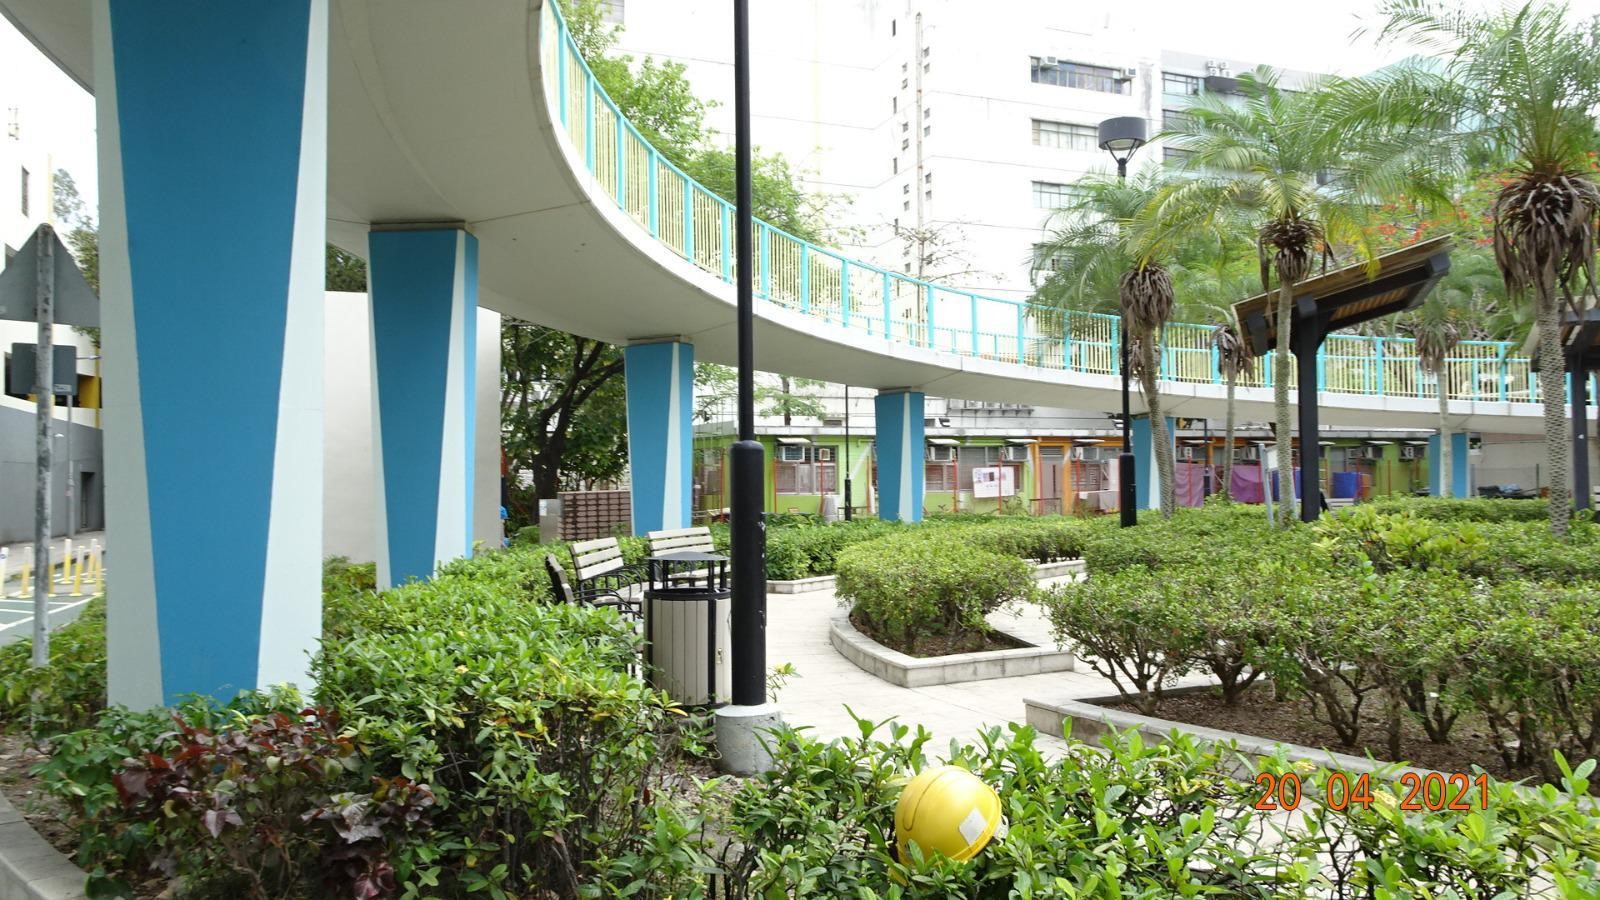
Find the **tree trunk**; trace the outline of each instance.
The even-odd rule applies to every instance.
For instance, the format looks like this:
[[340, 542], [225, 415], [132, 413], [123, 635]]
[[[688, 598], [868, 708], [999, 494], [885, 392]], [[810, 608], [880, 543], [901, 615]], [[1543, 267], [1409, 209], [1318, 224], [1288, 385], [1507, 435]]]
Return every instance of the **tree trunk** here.
[[1225, 436], [1224, 458], [1221, 494], [1225, 502], [1231, 502], [1231, 474], [1233, 469], [1235, 430], [1235, 395], [1237, 372], [1232, 370], [1227, 374], [1226, 389]]
[[1153, 332], [1140, 341], [1140, 380], [1150, 421], [1157, 476], [1160, 489], [1159, 500], [1161, 516], [1171, 519], [1175, 509], [1175, 455], [1161, 406], [1157, 375], [1160, 353]]
[[791, 425], [791, 408], [789, 402], [791, 387], [790, 379], [786, 374], [780, 377], [780, 382], [783, 426], [787, 427]]
[[1451, 434], [1447, 423], [1448, 405], [1448, 371], [1447, 364], [1439, 367], [1436, 371], [1438, 402], [1440, 451], [1437, 462], [1440, 467], [1439, 476], [1439, 498], [1449, 498], [1453, 495], [1451, 482], [1452, 462]]
[[[1291, 445], [1293, 420], [1290, 399], [1290, 382], [1293, 370], [1293, 357], [1290, 351], [1293, 302], [1293, 283], [1281, 277], [1277, 313], [1277, 338], [1273, 372], [1276, 421], [1276, 448], [1279, 467], [1279, 486], [1278, 525], [1286, 529], [1292, 527], [1296, 519], [1295, 510]], [[1271, 491], [1270, 481], [1262, 486], [1265, 491]]]
[[1567, 535], [1571, 514], [1570, 433], [1565, 401], [1565, 368], [1560, 340], [1560, 307], [1551, 284], [1538, 284], [1536, 288], [1537, 317], [1540, 361], [1539, 383], [1544, 412], [1550, 526], [1555, 536]]

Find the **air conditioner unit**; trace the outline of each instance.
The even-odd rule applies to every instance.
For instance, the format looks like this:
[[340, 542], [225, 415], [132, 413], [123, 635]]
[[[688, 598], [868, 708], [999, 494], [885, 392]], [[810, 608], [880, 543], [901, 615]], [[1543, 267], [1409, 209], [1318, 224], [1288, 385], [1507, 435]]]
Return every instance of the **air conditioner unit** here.
[[1400, 449], [1400, 459], [1405, 460], [1416, 460], [1424, 458], [1425, 454], [1425, 447], [1418, 445], [1403, 445]]
[[1040, 64], [1041, 68], [1053, 68], [1059, 66], [1059, 59], [1055, 56], [1044, 56], [1040, 58]]
[[834, 461], [835, 450], [831, 447], [818, 447], [815, 451], [815, 459], [819, 462], [830, 462]]
[[1253, 462], [1260, 460], [1260, 453], [1259, 448], [1252, 446], [1234, 448], [1233, 455], [1234, 462]]
[[956, 458], [956, 448], [952, 446], [932, 445], [927, 446], [926, 460], [932, 462], [953, 462]]
[[1346, 460], [1372, 460], [1378, 458], [1378, 449], [1371, 446], [1360, 446], [1347, 449], [1346, 454]]
[[1128, 81], [1134, 80], [1137, 75], [1137, 69], [1134, 67], [1124, 67], [1121, 71], [1121, 75], [1119, 80]]
[[1025, 462], [1028, 458], [1028, 447], [1023, 445], [1008, 445], [1001, 448], [1000, 458], [1004, 461], [1011, 462]]
[[804, 462], [806, 447], [802, 445], [780, 445], [778, 449], [778, 461], [785, 462]]
[[1176, 448], [1176, 459], [1183, 461], [1198, 461], [1204, 459], [1203, 448], [1190, 445], [1181, 445]]

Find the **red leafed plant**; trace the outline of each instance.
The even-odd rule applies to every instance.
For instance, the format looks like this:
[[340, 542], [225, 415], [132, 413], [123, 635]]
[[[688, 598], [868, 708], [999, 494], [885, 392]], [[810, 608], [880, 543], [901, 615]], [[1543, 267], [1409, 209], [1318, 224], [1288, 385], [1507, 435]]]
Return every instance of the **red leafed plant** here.
[[319, 707], [293, 714], [278, 712], [247, 718], [234, 728], [214, 731], [191, 725], [175, 714], [176, 729], [154, 743], [163, 750], [127, 759], [113, 780], [126, 814], [150, 827], [153, 866], [192, 889], [202, 885], [207, 896], [236, 892], [259, 898], [300, 895], [315, 880], [326, 896], [369, 900], [395, 894], [396, 876], [389, 859], [389, 846], [415, 828], [426, 828], [435, 797], [430, 787], [402, 778], [371, 778], [368, 792], [350, 790], [360, 784], [360, 757], [349, 739], [339, 734], [337, 714]]

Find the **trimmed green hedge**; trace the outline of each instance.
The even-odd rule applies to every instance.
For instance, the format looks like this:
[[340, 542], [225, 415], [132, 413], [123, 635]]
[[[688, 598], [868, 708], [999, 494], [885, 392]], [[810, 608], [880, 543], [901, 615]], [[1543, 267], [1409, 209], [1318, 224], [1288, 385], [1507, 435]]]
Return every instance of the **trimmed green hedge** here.
[[936, 529], [898, 534], [850, 547], [839, 554], [836, 594], [852, 604], [852, 613], [875, 639], [902, 652], [915, 654], [920, 643], [932, 638], [989, 630], [984, 617], [1005, 603], [1028, 596], [1033, 589], [1032, 567], [1023, 559], [974, 547], [958, 538], [968, 536], [968, 529]]

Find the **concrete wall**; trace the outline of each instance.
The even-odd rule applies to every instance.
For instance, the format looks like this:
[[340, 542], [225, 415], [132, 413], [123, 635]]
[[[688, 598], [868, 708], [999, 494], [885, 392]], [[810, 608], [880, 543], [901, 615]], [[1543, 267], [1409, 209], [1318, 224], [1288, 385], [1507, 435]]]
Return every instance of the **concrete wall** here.
[[[327, 296], [325, 359], [325, 456], [324, 555], [371, 561], [375, 555], [376, 494], [372, 434], [372, 374], [369, 308], [365, 294], [330, 292]], [[478, 388], [474, 539], [490, 546], [499, 546], [501, 537], [500, 506], [499, 374], [500, 322], [498, 314], [480, 308], [478, 323]]]
[[[0, 544], [33, 540], [36, 480], [36, 448], [35, 415], [0, 406]], [[93, 427], [74, 425], [72, 453], [78, 464], [81, 489], [79, 493], [88, 503], [79, 506], [77, 530], [81, 532], [103, 529], [103, 478], [101, 474], [101, 432]], [[66, 535], [68, 528], [66, 497], [66, 421], [59, 419], [53, 432], [52, 503], [52, 535]]]

